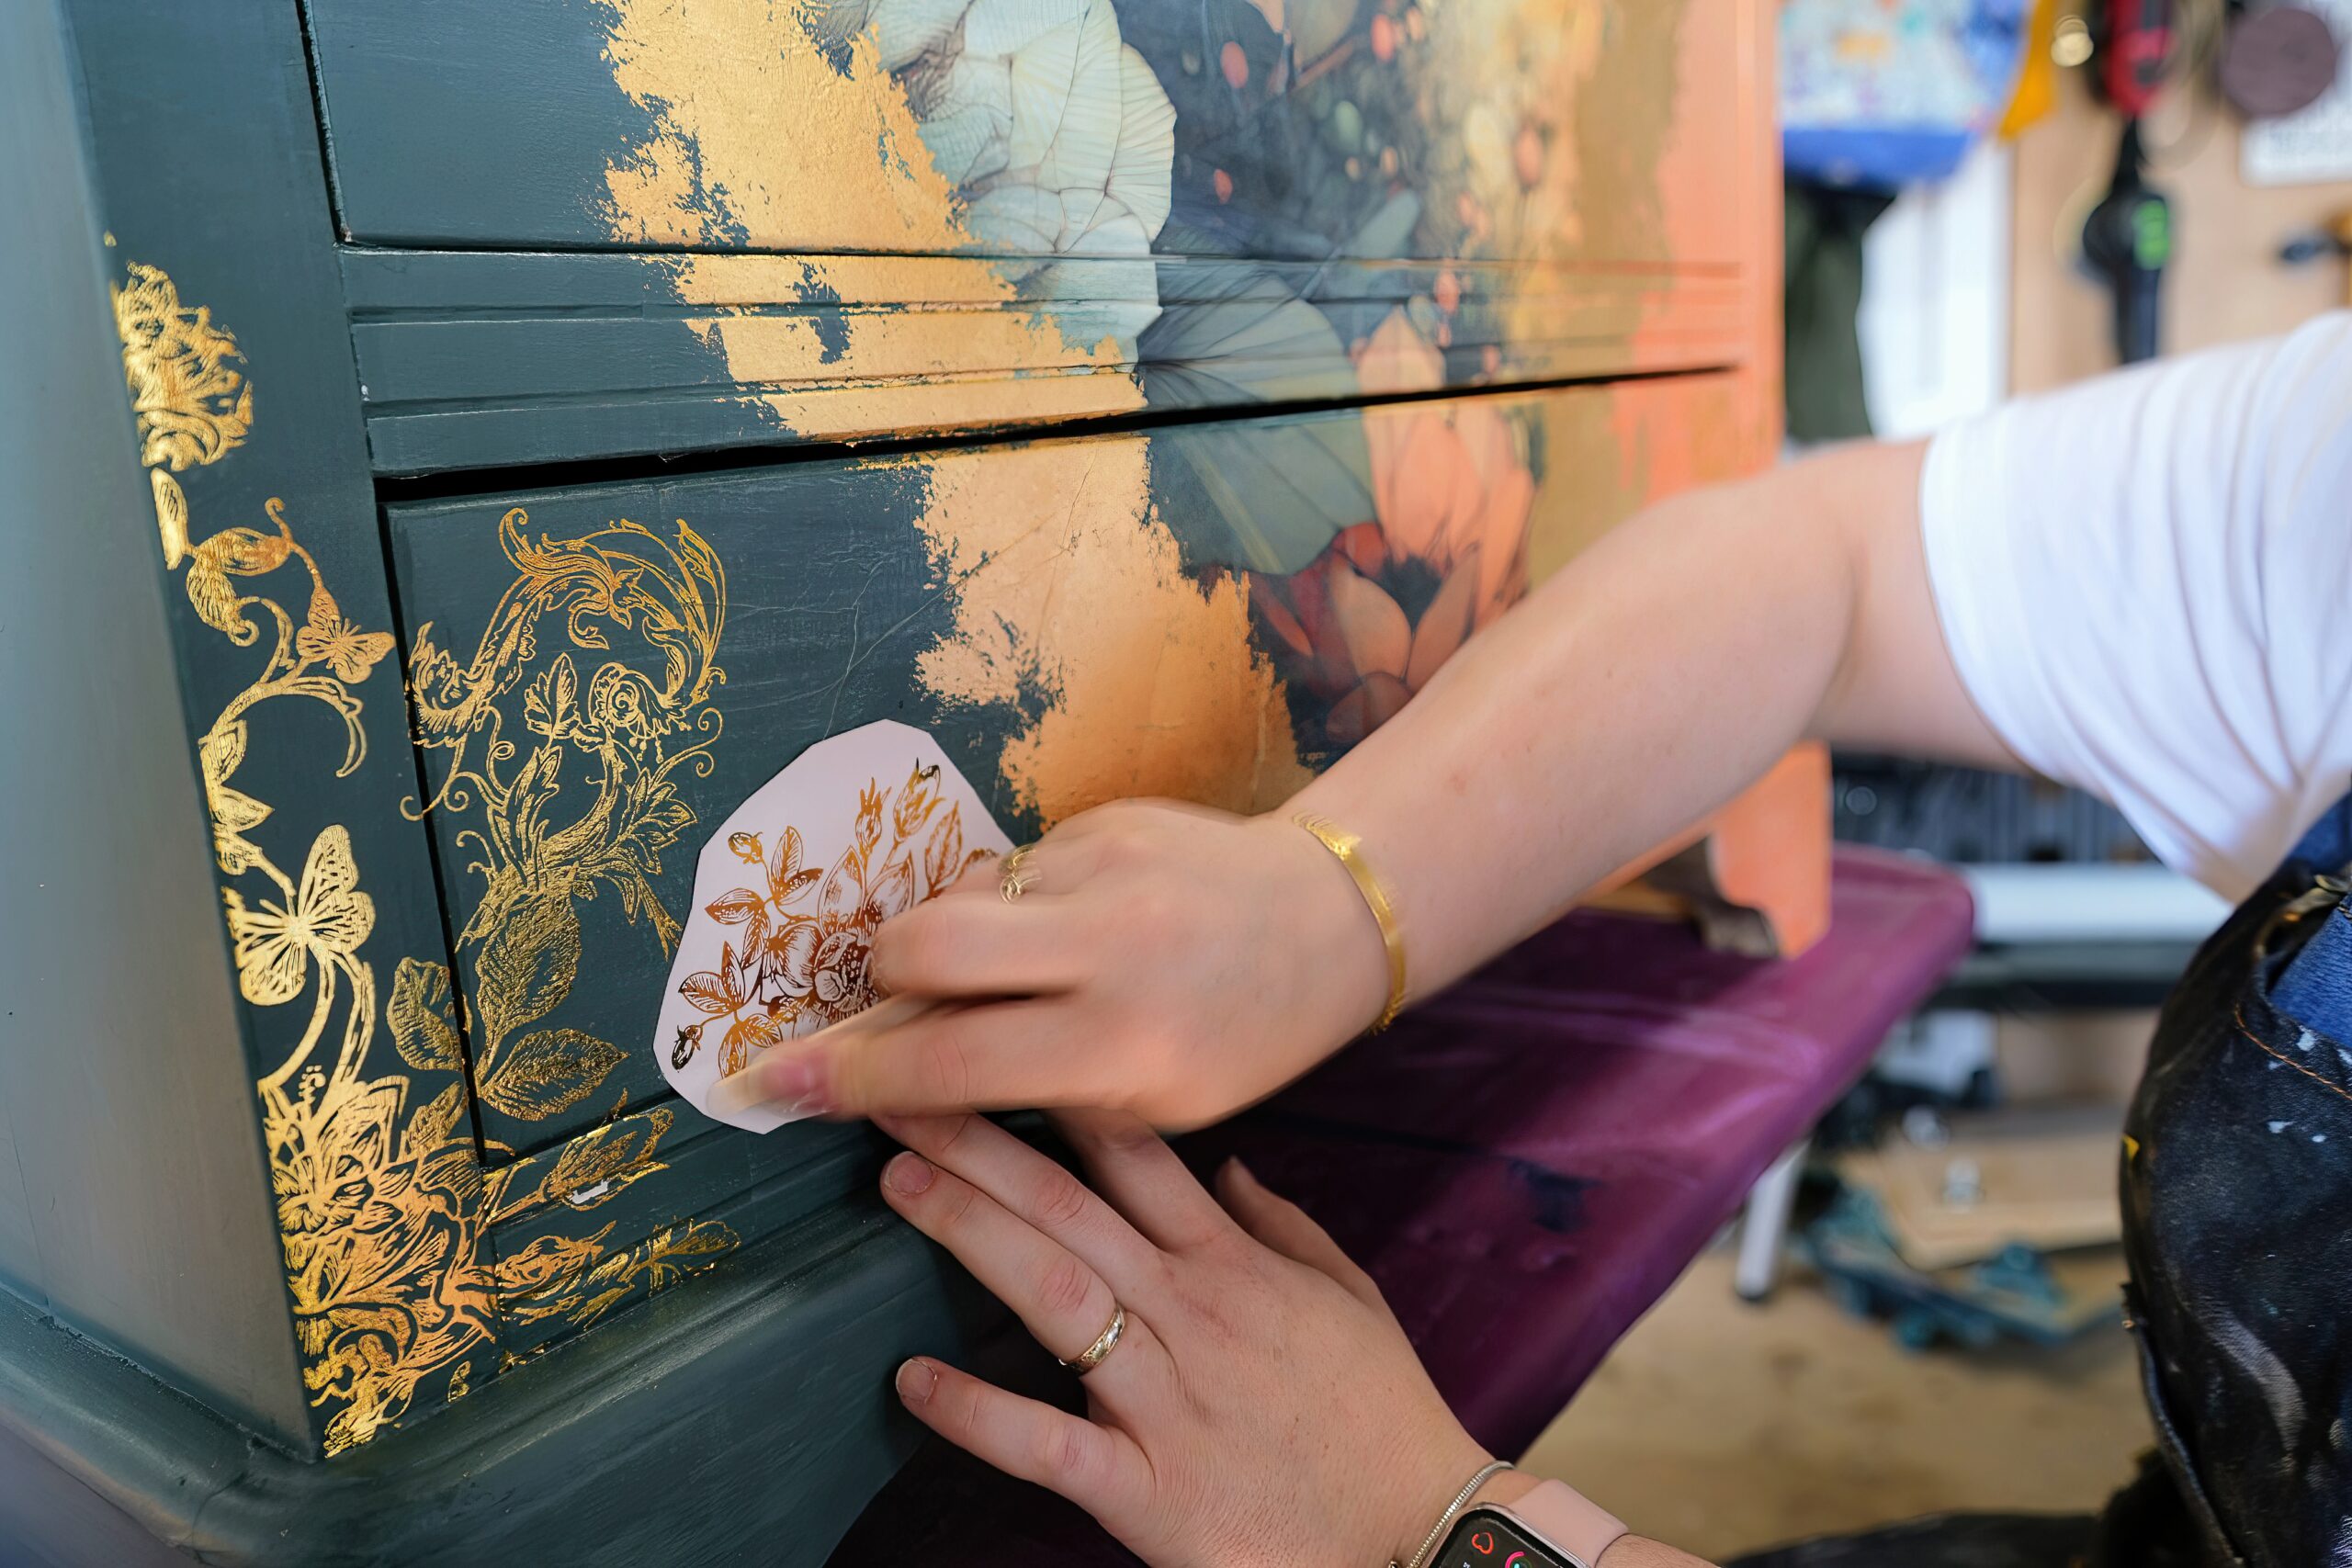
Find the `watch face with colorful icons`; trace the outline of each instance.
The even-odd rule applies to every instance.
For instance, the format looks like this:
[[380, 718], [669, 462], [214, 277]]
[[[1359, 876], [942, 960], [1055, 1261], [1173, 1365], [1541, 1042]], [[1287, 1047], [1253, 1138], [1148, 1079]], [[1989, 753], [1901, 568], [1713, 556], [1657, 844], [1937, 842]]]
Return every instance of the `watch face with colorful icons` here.
[[1446, 1542], [1431, 1561], [1430, 1568], [1585, 1568], [1577, 1560], [1527, 1535], [1516, 1523], [1492, 1509], [1477, 1508], [1462, 1515]]

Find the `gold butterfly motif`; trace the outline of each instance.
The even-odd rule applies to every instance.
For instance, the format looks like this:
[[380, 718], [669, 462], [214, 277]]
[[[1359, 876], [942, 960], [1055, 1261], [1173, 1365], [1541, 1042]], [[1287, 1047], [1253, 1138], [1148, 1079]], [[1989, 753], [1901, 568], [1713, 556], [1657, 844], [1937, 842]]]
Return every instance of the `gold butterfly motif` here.
[[304, 994], [310, 957], [325, 964], [350, 959], [373, 929], [373, 900], [361, 890], [347, 829], [335, 824], [320, 832], [310, 852], [289, 908], [266, 900], [249, 909], [236, 889], [222, 890], [242, 991], [246, 999], [260, 1006], [282, 1005]]
[[391, 651], [394, 644], [390, 634], [361, 632], [355, 624], [342, 616], [334, 598], [322, 587], [311, 594], [307, 625], [296, 633], [296, 650], [304, 662], [325, 662], [344, 682], [355, 684], [364, 681], [377, 662]]

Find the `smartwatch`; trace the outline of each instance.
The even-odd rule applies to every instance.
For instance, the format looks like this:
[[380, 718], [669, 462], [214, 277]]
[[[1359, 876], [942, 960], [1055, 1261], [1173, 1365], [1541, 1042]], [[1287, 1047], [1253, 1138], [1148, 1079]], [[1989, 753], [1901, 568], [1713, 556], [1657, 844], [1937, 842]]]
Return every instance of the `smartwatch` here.
[[1426, 1568], [1594, 1568], [1601, 1555], [1627, 1531], [1623, 1524], [1561, 1482], [1546, 1481], [1509, 1507], [1485, 1504], [1464, 1510]]

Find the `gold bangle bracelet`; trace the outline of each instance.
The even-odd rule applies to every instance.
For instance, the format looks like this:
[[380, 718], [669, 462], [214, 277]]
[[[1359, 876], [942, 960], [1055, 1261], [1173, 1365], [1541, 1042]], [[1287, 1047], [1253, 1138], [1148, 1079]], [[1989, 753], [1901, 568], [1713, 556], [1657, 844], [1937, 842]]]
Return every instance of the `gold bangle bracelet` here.
[[1393, 902], [1385, 886], [1363, 856], [1360, 838], [1321, 816], [1299, 813], [1292, 820], [1323, 845], [1342, 865], [1355, 884], [1376, 923], [1386, 952], [1390, 983], [1386, 1004], [1369, 1032], [1377, 1033], [1388, 1028], [1403, 1010], [1408, 997], [1408, 970], [1403, 936]]

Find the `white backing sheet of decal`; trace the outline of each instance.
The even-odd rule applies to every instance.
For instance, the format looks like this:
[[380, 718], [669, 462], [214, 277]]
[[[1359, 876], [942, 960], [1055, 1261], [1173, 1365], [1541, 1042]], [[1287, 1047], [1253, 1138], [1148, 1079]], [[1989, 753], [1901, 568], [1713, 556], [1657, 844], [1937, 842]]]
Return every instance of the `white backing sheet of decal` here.
[[927, 732], [887, 720], [831, 738], [808, 750], [732, 812], [700, 851], [693, 896], [655, 1034], [656, 1055], [672, 1088], [704, 1113], [757, 1133], [769, 1131], [789, 1120], [776, 1109], [721, 1112], [710, 1100], [716, 1084], [778, 1046], [863, 1010], [874, 999], [866, 967], [874, 931], [885, 920], [952, 887], [971, 861], [1012, 847], [971, 786]]

